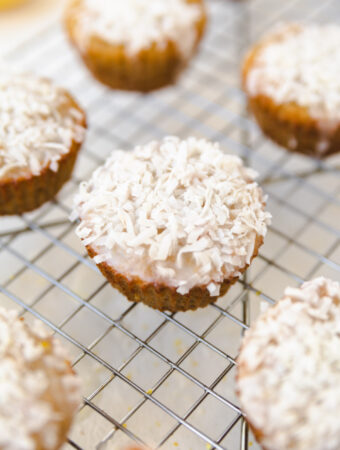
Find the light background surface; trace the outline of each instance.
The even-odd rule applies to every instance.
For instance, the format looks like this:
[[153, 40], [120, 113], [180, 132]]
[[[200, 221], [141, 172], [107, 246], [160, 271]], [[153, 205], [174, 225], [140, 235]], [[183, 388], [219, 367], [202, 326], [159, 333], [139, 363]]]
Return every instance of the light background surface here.
[[64, 3], [63, 0], [26, 0], [23, 4], [12, 8], [12, 9], [0, 10], [0, 54], [3, 55], [26, 40], [40, 29], [45, 27], [59, 15], [60, 15]]
[[[18, 309], [28, 322], [37, 316], [63, 341], [69, 350], [74, 367], [83, 381], [84, 404], [76, 420], [65, 450], [122, 450], [122, 445], [133, 442], [131, 436], [163, 450], [205, 450], [213, 448], [232, 450], [245, 449], [238, 404], [235, 394], [235, 361], [243, 331], [259, 313], [261, 302], [272, 303], [279, 299], [287, 285], [295, 286], [320, 274], [339, 280], [340, 270], [340, 154], [321, 163], [312, 159], [290, 153], [268, 141], [245, 113], [245, 99], [239, 87], [239, 70], [241, 55], [256, 38], [278, 21], [295, 20], [340, 21], [339, 0], [246, 0], [239, 2], [228, 0], [208, 0], [210, 25], [200, 51], [176, 85], [146, 96], [109, 90], [93, 80], [70, 45], [57, 19], [62, 7], [62, 0], [32, 0], [26, 6], [0, 15], [0, 47], [6, 50], [25, 40], [25, 45], [11, 52], [5, 60], [52, 79], [70, 90], [88, 113], [89, 131], [73, 177], [54, 201], [23, 217], [2, 218], [0, 222], [0, 306]], [[162, 137], [166, 134], [202, 136], [219, 141], [224, 150], [243, 157], [249, 165], [259, 172], [261, 184], [269, 196], [268, 209], [273, 213], [273, 221], [263, 246], [244, 278], [216, 303], [195, 312], [172, 314], [160, 313], [144, 306], [131, 304], [109, 286], [87, 257], [68, 218], [79, 182], [86, 179], [114, 148], [126, 148]], [[248, 450], [259, 450], [251, 437]], [[36, 37], [28, 39], [42, 27], [47, 29]]]

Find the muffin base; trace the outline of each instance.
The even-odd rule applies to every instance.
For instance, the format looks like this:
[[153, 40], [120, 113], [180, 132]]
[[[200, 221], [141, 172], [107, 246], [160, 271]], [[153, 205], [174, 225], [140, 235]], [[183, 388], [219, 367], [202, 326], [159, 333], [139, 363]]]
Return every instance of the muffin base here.
[[306, 117], [307, 112], [301, 107], [295, 104], [288, 104], [276, 105], [270, 98], [263, 96], [257, 96], [248, 99], [249, 108], [265, 135], [279, 145], [289, 150], [317, 158], [323, 158], [331, 155], [340, 152], [340, 125], [332, 132], [327, 133], [321, 130], [317, 122], [310, 117]]
[[[65, 12], [65, 26], [71, 42], [79, 52], [86, 66], [97, 80], [113, 89], [146, 92], [152, 91], [174, 83], [180, 73], [187, 65], [190, 58], [185, 59], [180, 53], [175, 43], [169, 40], [165, 48], [160, 49], [155, 44], [133, 56], [127, 54], [123, 45], [113, 45], [96, 36], [91, 36], [87, 45], [81, 48], [76, 36], [78, 10], [82, 1], [73, 0]], [[197, 35], [192, 56], [193, 56], [204, 33], [206, 21], [206, 15], [203, 8], [201, 20], [196, 25], [196, 31]], [[190, 0], [190, 3], [194, 3], [203, 4], [202, 0]]]
[[[99, 53], [92, 43], [92, 48], [86, 53], [81, 54], [83, 61], [94, 77], [101, 83], [113, 89], [132, 91], [138, 91], [146, 93], [175, 83], [179, 75], [186, 66], [188, 61], [181, 60], [173, 45], [168, 45], [167, 49], [161, 52], [156, 49], [152, 49], [140, 52], [136, 59], [131, 59], [124, 53], [124, 49], [120, 48], [113, 50], [107, 49], [107, 60], [103, 57], [99, 58]], [[97, 42], [97, 47], [101, 46]]]
[[11, 215], [20, 214], [31, 211], [39, 207], [46, 202], [54, 198], [54, 197], [65, 183], [71, 176], [81, 144], [73, 142], [71, 150], [61, 158], [57, 172], [53, 171], [48, 167], [43, 170], [41, 174], [28, 177], [22, 177], [17, 179], [0, 182], [0, 215]]
[[[196, 286], [184, 295], [178, 293], [175, 287], [170, 287], [164, 284], [160, 284], [146, 282], [136, 277], [129, 278], [125, 275], [118, 272], [105, 261], [96, 265], [99, 269], [113, 287], [120, 291], [129, 300], [133, 302], [141, 302], [155, 309], [162, 311], [166, 310], [172, 312], [194, 310], [198, 308], [207, 306], [208, 304], [213, 303], [220, 297], [226, 294], [229, 289], [239, 278], [239, 276], [224, 280], [220, 287], [220, 294], [217, 296], [211, 296], [206, 286]], [[252, 259], [257, 256], [259, 248], [263, 242], [262, 236], [257, 238]], [[89, 255], [92, 259], [99, 254], [89, 244], [86, 248]], [[248, 265], [241, 269], [242, 273], [247, 269]]]
[[284, 34], [280, 33], [269, 38], [255, 46], [247, 56], [244, 62], [242, 70], [242, 79], [243, 89], [248, 97], [248, 107], [264, 134], [276, 143], [290, 151], [296, 152], [317, 158], [323, 158], [336, 153], [340, 151], [340, 123], [336, 125], [325, 119], [322, 123], [310, 115], [307, 108], [299, 105], [293, 102], [278, 104], [271, 98], [265, 95], [260, 94], [253, 96], [247, 91], [247, 81], [248, 75], [253, 68], [258, 54], [262, 51], [264, 47], [284, 38]]

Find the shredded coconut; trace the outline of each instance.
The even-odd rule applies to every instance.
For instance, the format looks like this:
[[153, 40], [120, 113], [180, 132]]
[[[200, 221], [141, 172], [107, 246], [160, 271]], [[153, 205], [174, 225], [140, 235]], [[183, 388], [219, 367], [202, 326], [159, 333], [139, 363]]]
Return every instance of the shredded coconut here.
[[72, 374], [66, 360], [67, 356], [59, 341], [50, 336], [37, 321], [31, 328], [17, 317], [17, 313], [0, 308], [0, 448], [8, 450], [34, 450], [39, 447], [48, 450], [56, 449], [61, 431], [71, 419], [78, 408], [81, 399], [79, 381], [77, 377]]
[[245, 413], [254, 427], [262, 432], [261, 444], [268, 450], [338, 450], [340, 446], [340, 425], [337, 413], [340, 407], [340, 284], [320, 277], [304, 284], [299, 288], [287, 288], [283, 299], [279, 301], [275, 307], [271, 308], [247, 331], [238, 361], [240, 367], [238, 383], [240, 399]]
[[245, 168], [238, 157], [222, 153], [218, 145], [202, 139], [190, 138], [181, 142], [177, 137], [167, 137], [161, 142], [154, 141], [143, 147], [136, 147], [133, 152], [115, 151], [103, 166], [95, 171], [90, 181], [81, 184], [80, 191], [75, 200], [75, 210], [72, 218], [80, 217], [81, 221], [76, 231], [84, 244], [92, 246], [99, 255], [94, 259], [97, 264], [104, 261], [123, 274], [137, 277], [148, 282], [160, 282], [176, 288], [180, 294], [186, 294], [193, 286], [207, 286], [211, 296], [218, 295], [222, 281], [238, 275], [252, 259], [257, 238], [265, 236], [271, 215], [264, 211], [264, 200], [262, 191], [254, 181], [256, 174], [253, 170]]
[[190, 3], [186, 0], [159, 0], [155, 1], [145, 0], [83, 0], [80, 4], [80, 8], [77, 20], [76, 35], [80, 48], [86, 47], [91, 36], [98, 36], [107, 42], [116, 45], [124, 45], [126, 50], [130, 55], [134, 55], [154, 44], [162, 49], [170, 41], [174, 42], [184, 57], [189, 57], [194, 49], [197, 33], [195, 26], [204, 13], [202, 6], [196, 3]]
[[252, 67], [248, 73], [246, 84], [247, 91], [253, 96], [263, 94], [268, 96], [278, 103], [294, 102], [301, 106], [306, 107], [313, 118], [319, 120], [320, 129], [325, 127], [325, 131], [331, 131], [338, 126], [340, 119], [340, 54], [339, 50], [340, 34], [340, 27], [335, 25], [292, 25], [281, 26], [279, 30], [270, 34], [264, 39], [262, 48], [258, 51]]
[[64, 91], [54, 86], [50, 81], [37, 78], [31, 75], [9, 73], [0, 72], [0, 178], [24, 175], [28, 174], [39, 175], [44, 168], [48, 166], [54, 171], [58, 171], [58, 162], [62, 156], [68, 152], [73, 141], [82, 142], [84, 135], [84, 130], [80, 125], [83, 116], [79, 110], [70, 106], [70, 100]]

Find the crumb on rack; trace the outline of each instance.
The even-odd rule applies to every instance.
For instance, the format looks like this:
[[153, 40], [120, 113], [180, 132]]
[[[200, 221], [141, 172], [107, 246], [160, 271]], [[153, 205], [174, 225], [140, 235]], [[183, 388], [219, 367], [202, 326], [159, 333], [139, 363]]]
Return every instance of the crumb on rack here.
[[174, 345], [176, 349], [176, 351], [178, 354], [182, 354], [184, 350], [183, 349], [183, 343], [181, 339], [177, 339], [174, 341]]
[[41, 342], [41, 346], [46, 349], [50, 349], [51, 347], [51, 343], [49, 341], [45, 340], [44, 340], [42, 341]]

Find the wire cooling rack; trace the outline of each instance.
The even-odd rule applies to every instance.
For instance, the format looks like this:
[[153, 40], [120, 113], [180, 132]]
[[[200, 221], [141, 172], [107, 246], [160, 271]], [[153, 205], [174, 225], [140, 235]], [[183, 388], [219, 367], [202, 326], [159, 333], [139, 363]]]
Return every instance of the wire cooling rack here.
[[[286, 285], [297, 285], [304, 280], [322, 274], [338, 280], [340, 269], [340, 158], [334, 157], [323, 162], [286, 152], [265, 139], [245, 113], [245, 99], [239, 88], [239, 60], [249, 43], [278, 20], [340, 21], [339, 1], [301, 0], [251, 0], [245, 1], [207, 0], [210, 17], [210, 26], [198, 56], [176, 86], [148, 95], [113, 92], [96, 83], [85, 70], [68, 44], [59, 24], [55, 24], [34, 37], [8, 56], [8, 60], [53, 79], [71, 90], [89, 114], [89, 132], [72, 181], [67, 184], [55, 201], [21, 217], [0, 219], [0, 305], [19, 309], [29, 322], [34, 316], [44, 322], [68, 347], [76, 370], [84, 381], [84, 402], [65, 448], [88, 449], [119, 449], [136, 442], [163, 449], [245, 449], [257, 447], [244, 422], [234, 391], [235, 361], [243, 332], [258, 313], [262, 301], [273, 303], [279, 299]], [[273, 215], [273, 222], [261, 251], [244, 278], [216, 303], [196, 312], [169, 314], [151, 310], [143, 305], [130, 303], [109, 286], [88, 258], [74, 233], [74, 225], [68, 221], [73, 196], [80, 181], [87, 178], [115, 147], [129, 149], [136, 145], [171, 134], [182, 136], [195, 135], [218, 141], [225, 150], [239, 155], [260, 174], [259, 180], [269, 196], [268, 207]]]

